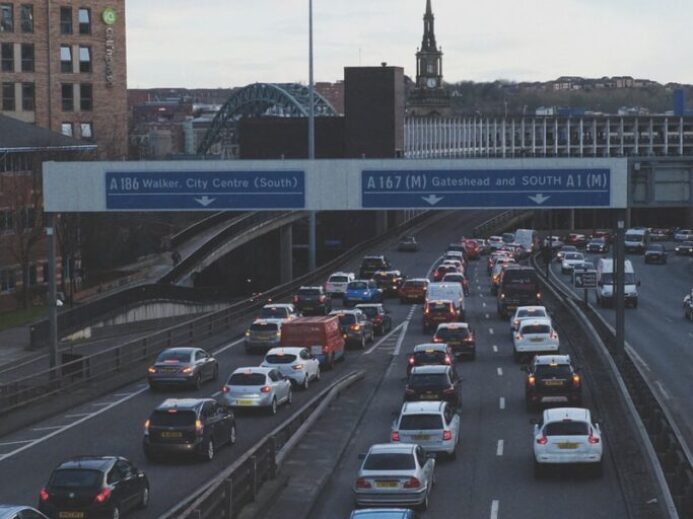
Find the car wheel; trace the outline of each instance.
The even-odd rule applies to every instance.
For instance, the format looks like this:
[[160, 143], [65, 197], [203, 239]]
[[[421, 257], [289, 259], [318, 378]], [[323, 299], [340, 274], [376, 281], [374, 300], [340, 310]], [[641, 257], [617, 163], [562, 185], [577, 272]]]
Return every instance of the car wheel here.
[[149, 385], [150, 391], [155, 392], [157, 392], [159, 390], [159, 386], [155, 384], [151, 383]]
[[331, 352], [329, 356], [328, 365], [329, 369], [334, 369], [335, 363], [334, 356], [334, 352]]
[[229, 435], [229, 440], [228, 438], [229, 445], [233, 445], [235, 444], [237, 439], [236, 428], [235, 424], [232, 424], [230, 428]]
[[217, 381], [219, 376], [219, 369], [216, 365], [213, 371], [212, 378], [213, 381]]
[[519, 363], [521, 361], [521, 357], [520, 353], [515, 350], [513, 352], [513, 359], [515, 363]]
[[150, 493], [149, 486], [145, 486], [142, 492], [142, 495], [138, 508], [143, 509], [148, 507], [150, 499]]
[[287, 405], [291, 405], [293, 402], [293, 392], [291, 388], [290, 388], [287, 396], [286, 403]]
[[316, 381], [320, 381], [321, 377], [321, 371], [319, 367], [318, 368], [316, 372], [315, 379]]
[[360, 343], [360, 349], [363, 350], [365, 349], [366, 344], [366, 340], [365, 336], [362, 335]]
[[424, 512], [428, 509], [429, 501], [429, 493], [431, 493], [427, 490], [423, 501], [417, 507], [418, 511]]
[[120, 519], [120, 511], [118, 506], [116, 505], [115, 505], [112, 510], [111, 513], [111, 518], [114, 519]]
[[206, 461], [211, 461], [214, 459], [215, 453], [215, 449], [213, 439], [210, 438], [207, 444], [207, 447], [204, 453], [204, 457]]
[[273, 399], [269, 409], [269, 413], [272, 415], [276, 415], [277, 411], [277, 404], [276, 397]]
[[601, 459], [599, 462], [594, 464], [593, 471], [594, 476], [598, 478], [602, 477], [603, 475], [603, 462]]
[[451, 460], [456, 460], [457, 456], [457, 444], [455, 444], [455, 446], [452, 452], [448, 453], [448, 459]]
[[309, 388], [310, 383], [309, 380], [310, 378], [308, 374], [306, 373], [302, 386], [302, 387], [304, 390], [308, 390]]
[[543, 477], [544, 473], [544, 467], [539, 463], [535, 460], [534, 461], [533, 470], [535, 479], [540, 479]]
[[202, 384], [202, 379], [201, 374], [198, 373], [194, 380], [194, 381], [193, 385], [196, 390], [198, 390], [201, 388]]

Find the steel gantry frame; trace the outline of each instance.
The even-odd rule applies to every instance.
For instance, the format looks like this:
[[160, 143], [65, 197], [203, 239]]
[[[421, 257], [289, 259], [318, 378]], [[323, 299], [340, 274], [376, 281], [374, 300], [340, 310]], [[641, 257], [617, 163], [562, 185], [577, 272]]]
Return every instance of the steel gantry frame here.
[[[296, 83], [256, 83], [247, 86], [232, 94], [214, 118], [209, 128], [197, 149], [197, 153], [201, 155], [208, 153], [211, 148], [221, 137], [224, 131], [235, 127], [240, 119], [244, 117], [276, 116], [281, 117], [308, 117], [310, 112], [310, 92], [307, 86]], [[339, 115], [328, 101], [316, 92], [314, 94], [313, 109], [316, 116], [325, 117], [333, 117]]]

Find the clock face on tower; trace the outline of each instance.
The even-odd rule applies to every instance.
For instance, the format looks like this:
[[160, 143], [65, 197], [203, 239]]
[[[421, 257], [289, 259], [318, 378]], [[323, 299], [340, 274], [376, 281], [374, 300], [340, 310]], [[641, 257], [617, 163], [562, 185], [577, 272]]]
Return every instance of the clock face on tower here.
[[437, 82], [435, 78], [429, 78], [426, 83], [426, 84], [428, 88], [432, 88], [436, 87]]

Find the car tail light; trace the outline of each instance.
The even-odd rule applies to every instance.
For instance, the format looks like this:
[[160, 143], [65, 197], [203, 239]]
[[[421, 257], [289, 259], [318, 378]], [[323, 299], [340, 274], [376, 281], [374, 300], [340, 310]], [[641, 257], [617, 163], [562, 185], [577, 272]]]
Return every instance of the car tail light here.
[[420, 481], [416, 478], [415, 477], [411, 477], [404, 483], [403, 487], [406, 488], [419, 488], [421, 485]]
[[442, 342], [443, 339], [439, 337], [435, 336], [433, 338], [433, 342], [438, 343]]
[[281, 337], [281, 331], [277, 331], [276, 334], [277, 337]]
[[326, 299], [326, 298], [323, 294], [319, 299], [320, 303], [324, 303]]
[[581, 382], [581, 378], [580, 375], [576, 374], [575, 373], [572, 377], [572, 379], [573, 385], [578, 386], [579, 386]]
[[452, 433], [453, 432], [445, 430], [447, 431], [443, 431], [443, 435], [442, 439], [445, 441], [448, 441], [452, 439]]
[[267, 385], [264, 386], [263, 385], [260, 391], [263, 393], [269, 393], [271, 390], [271, 386]]
[[550, 333], [550, 338], [554, 340], [558, 340], [558, 334], [554, 331], [552, 329], [551, 335]]
[[40, 500], [44, 502], [49, 500], [50, 496], [48, 492], [45, 488], [42, 488], [39, 493], [39, 496]]
[[229, 386], [225, 386], [227, 385], [223, 386], [222, 391], [224, 393], [229, 393], [230, 391], [230, 390]]
[[414, 356], [410, 356], [408, 361], [410, 365], [414, 365], [415, 363], [415, 358]]
[[149, 367], [148, 369], [148, 373], [153, 374], [155, 374], [157, 370], [156, 369], [155, 367]]
[[454, 385], [452, 385], [447, 388], [443, 390], [444, 395], [445, 394], [449, 394], [454, 393], [455, 389]]
[[109, 487], [105, 487], [107, 488], [104, 488], [96, 495], [94, 500], [96, 504], [101, 504], [105, 502], [110, 498], [111, 494], [111, 490]]
[[193, 372], [193, 368], [191, 367], [187, 367], [182, 370], [183, 373], [188, 374]]
[[364, 478], [358, 478], [355, 484], [356, 488], [365, 489], [371, 488], [371, 484]]
[[197, 435], [201, 435], [203, 431], [203, 425], [201, 420], [197, 419], [195, 422], [195, 431]]
[[548, 438], [545, 436], [541, 436], [536, 439], [536, 443], [542, 445], [546, 445], [548, 442]]
[[590, 434], [588, 438], [588, 442], [591, 444], [598, 444], [600, 441], [600, 439], [592, 434]]
[[541, 297], [541, 293], [537, 292], [536, 294], [536, 298], [539, 299], [541, 299], [542, 295]]
[[503, 293], [501, 293], [500, 296], [501, 299], [505, 299], [506, 295]]
[[430, 314], [430, 308], [428, 307], [426, 307], [424, 311], [425, 314]]
[[297, 370], [302, 370], [304, 369], [304, 365], [302, 364], [297, 364], [292, 366], [292, 369]]
[[523, 339], [523, 335], [521, 334], [516, 334], [515, 337], [516, 340], [521, 340]]
[[391, 436], [391, 441], [394, 442], [399, 442], [400, 440], [400, 435], [398, 431], [392, 431]]
[[408, 387], [406, 388], [405, 389], [405, 393], [411, 395], [411, 394], [415, 394], [415, 391], [412, 389]]
[[245, 335], [246, 337], [250, 336], [250, 330], [246, 330]]
[[529, 375], [527, 381], [528, 385], [533, 386], [536, 384], [536, 377], [532, 375]]
[[475, 339], [473, 335], [468, 335], [470, 336], [465, 337], [465, 341], [468, 342], [474, 342], [474, 338]]
[[361, 327], [359, 324], [352, 324], [350, 327], [351, 330], [358, 331], [362, 328]]
[[444, 362], [445, 364], [449, 365], [453, 362], [452, 361], [449, 355], [445, 355]]
[[292, 299], [293, 304], [297, 304], [299, 301], [299, 297], [296, 295], [294, 295]]
[[144, 424], [144, 435], [148, 435], [149, 433], [150, 421], [151, 420], [147, 419]]

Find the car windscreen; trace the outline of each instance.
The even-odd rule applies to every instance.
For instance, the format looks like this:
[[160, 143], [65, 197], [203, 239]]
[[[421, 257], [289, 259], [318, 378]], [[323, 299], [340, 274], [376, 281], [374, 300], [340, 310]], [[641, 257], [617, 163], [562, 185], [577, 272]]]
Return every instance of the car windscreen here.
[[296, 355], [290, 354], [273, 354], [265, 356], [265, 362], [272, 364], [290, 364], [296, 360]]
[[644, 235], [639, 233], [635, 233], [631, 234], [630, 233], [626, 233], [625, 237], [625, 241], [640, 242], [644, 241]]
[[655, 245], [650, 245], [647, 250], [647, 251], [654, 252], [662, 252], [664, 251], [664, 247], [661, 245], [657, 244]]
[[346, 276], [332, 276], [329, 278], [329, 282], [336, 283], [344, 283], [348, 282], [348, 277]]
[[546, 317], [546, 313], [545, 310], [541, 309], [532, 310], [528, 309], [521, 309], [523, 310], [518, 310], [516, 318], [542, 317]]
[[278, 329], [278, 324], [274, 323], [253, 323], [250, 327], [250, 331], [255, 332], [276, 332]]
[[368, 287], [367, 283], [363, 282], [352, 282], [350, 283], [349, 283], [347, 288], [350, 290], [364, 290], [368, 288]]
[[564, 256], [565, 259], [570, 260], [582, 260], [584, 257], [579, 253], [566, 253]]
[[549, 378], [553, 377], [565, 379], [571, 377], [572, 373], [569, 365], [565, 364], [549, 365], [545, 365], [537, 365], [535, 371], [535, 376], [542, 378]]
[[605, 244], [605, 240], [600, 238], [601, 239], [594, 239], [589, 242], [589, 245], [603, 245]]
[[298, 295], [305, 295], [312, 296], [321, 295], [321, 293], [320, 289], [316, 288], [304, 288], [298, 290]]
[[452, 339], [463, 339], [469, 336], [469, 330], [463, 327], [451, 328], [439, 328], [435, 334], [436, 338], [442, 339], [444, 341]]
[[415, 361], [419, 364], [437, 364], [442, 362], [445, 358], [445, 352], [438, 350], [426, 350], [422, 351], [418, 351], [414, 353]]
[[562, 421], [560, 422], [552, 422], [547, 424], [544, 428], [544, 434], [547, 436], [584, 436], [588, 435], [589, 427], [586, 422], [576, 421]]
[[573, 246], [565, 246], [560, 249], [560, 252], [564, 253], [566, 252], [575, 251], [577, 247]]
[[426, 282], [422, 281], [406, 281], [403, 286], [406, 288], [425, 288], [426, 286]]
[[164, 411], [155, 411], [150, 418], [150, 425], [153, 426], [174, 427], [179, 426], [190, 426], [194, 424], [196, 419], [195, 413], [191, 411], [178, 411], [174, 412]]
[[264, 385], [266, 380], [266, 376], [261, 373], [236, 373], [231, 375], [226, 385], [235, 386], [257, 386]]
[[435, 387], [449, 386], [449, 379], [446, 373], [428, 373], [424, 374], [412, 374], [409, 379], [408, 385], [413, 388], [434, 386]]
[[448, 303], [429, 303], [427, 307], [428, 312], [439, 313], [446, 313], [450, 311], [450, 304]]
[[288, 316], [288, 311], [286, 308], [276, 307], [271, 308], [262, 308], [260, 314], [260, 318], [282, 318]]
[[502, 240], [507, 243], [511, 243], [515, 241], [515, 237], [514, 233], [504, 233], [502, 236]]
[[444, 282], [458, 282], [460, 283], [464, 280], [464, 276], [460, 274], [446, 274], [443, 279]]
[[367, 317], [372, 318], [378, 315], [378, 309], [375, 307], [359, 307], [359, 308]]
[[356, 323], [356, 318], [354, 314], [340, 314], [339, 317], [340, 324], [344, 325], [348, 325]]
[[97, 470], [83, 469], [60, 469], [53, 472], [49, 484], [50, 487], [71, 488], [95, 488], [99, 487], [102, 481], [102, 472]]
[[550, 333], [550, 326], [543, 324], [532, 324], [521, 327], [521, 334], [546, 334]]
[[415, 469], [415, 463], [412, 454], [408, 453], [374, 453], [367, 456], [363, 466], [363, 470], [411, 470]]
[[174, 351], [165, 351], [159, 354], [156, 360], [157, 363], [167, 362], [174, 363], [185, 363], [190, 362], [191, 357], [191, 353], [188, 351]]
[[412, 415], [405, 415], [401, 417], [399, 428], [401, 430], [438, 430], [443, 429], [443, 421], [440, 414], [414, 414]]
[[381, 259], [375, 258], [373, 259], [364, 259], [361, 264], [362, 268], [379, 268], [385, 265], [383, 261]]
[[[614, 281], [613, 273], [603, 273], [600, 278], [601, 282], [606, 285], [611, 285]], [[629, 285], [636, 284], [636, 279], [634, 273], [626, 273], [624, 274], [625, 284]]]

